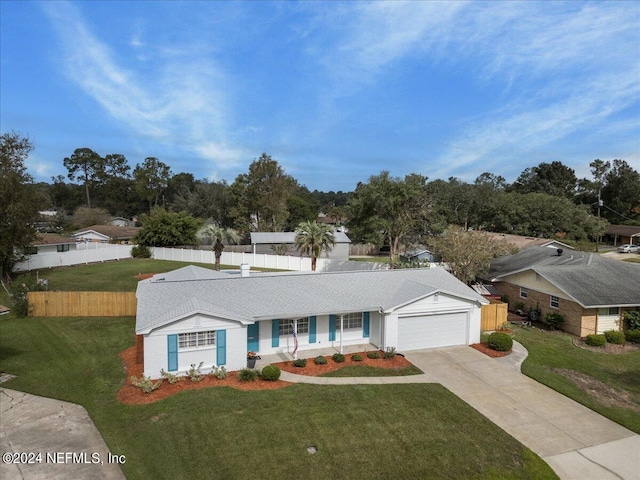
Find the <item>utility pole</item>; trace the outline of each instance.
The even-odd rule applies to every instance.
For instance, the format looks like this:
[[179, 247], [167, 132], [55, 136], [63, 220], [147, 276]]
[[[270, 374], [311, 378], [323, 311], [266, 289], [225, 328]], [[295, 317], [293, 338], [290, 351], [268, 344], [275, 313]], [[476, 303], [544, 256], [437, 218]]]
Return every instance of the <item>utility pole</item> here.
[[[601, 199], [601, 188], [599, 185], [598, 194], [598, 215], [597, 213], [598, 220], [598, 224], [600, 223], [601, 213], [601, 208], [603, 204], [602, 200]], [[600, 234], [598, 234], [596, 238], [596, 253], [599, 252], [599, 246]]]

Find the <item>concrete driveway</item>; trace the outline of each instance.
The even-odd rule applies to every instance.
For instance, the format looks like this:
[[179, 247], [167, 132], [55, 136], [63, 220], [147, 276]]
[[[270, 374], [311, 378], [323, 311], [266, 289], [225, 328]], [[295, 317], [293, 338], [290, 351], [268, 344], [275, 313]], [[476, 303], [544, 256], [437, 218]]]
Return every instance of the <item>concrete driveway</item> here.
[[409, 352], [405, 356], [433, 381], [441, 384], [544, 459], [563, 480], [604, 480], [613, 479], [640, 480], [640, 436], [566, 397], [522, 374], [511, 364], [491, 358], [469, 347], [453, 347]]
[[[118, 452], [110, 452], [100, 434], [84, 408], [78, 405], [7, 389], [0, 388], [0, 451], [3, 457], [0, 466], [0, 476], [1, 480], [44, 479], [92, 479], [119, 480], [125, 478], [118, 464], [109, 461], [109, 453], [114, 455]], [[34, 454], [30, 457], [19, 457], [18, 454]], [[118, 460], [127, 460], [118, 455]]]

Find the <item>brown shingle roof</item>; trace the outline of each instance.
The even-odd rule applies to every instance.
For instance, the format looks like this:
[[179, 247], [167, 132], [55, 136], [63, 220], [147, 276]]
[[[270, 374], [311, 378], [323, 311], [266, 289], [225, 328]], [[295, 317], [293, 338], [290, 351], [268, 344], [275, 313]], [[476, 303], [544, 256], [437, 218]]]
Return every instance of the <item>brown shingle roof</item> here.
[[607, 229], [607, 234], [615, 235], [626, 236], [640, 235], [640, 226], [620, 225], [609, 225]]
[[135, 237], [140, 229], [139, 227], [122, 227], [111, 225], [94, 225], [74, 232], [75, 236], [88, 231], [92, 230], [95, 232], [105, 235], [114, 240], [130, 239]]

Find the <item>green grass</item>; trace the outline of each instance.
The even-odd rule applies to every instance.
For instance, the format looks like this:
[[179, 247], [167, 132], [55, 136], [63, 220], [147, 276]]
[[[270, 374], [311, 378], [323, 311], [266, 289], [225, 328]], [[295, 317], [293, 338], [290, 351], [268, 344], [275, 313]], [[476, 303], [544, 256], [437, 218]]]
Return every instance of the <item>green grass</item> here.
[[319, 375], [325, 377], [374, 377], [395, 376], [418, 375], [424, 373], [418, 368], [412, 365], [407, 367], [396, 369], [389, 369], [381, 367], [368, 366], [364, 365], [348, 365], [336, 370]]
[[[515, 328], [515, 339], [527, 348], [529, 355], [522, 366], [522, 372], [527, 375], [635, 432], [640, 434], [640, 351], [620, 354], [609, 354], [602, 352], [595, 352], [574, 346], [570, 335], [560, 332], [550, 332], [537, 329], [530, 329]], [[568, 369], [592, 377], [627, 396], [634, 406], [627, 407], [603, 405], [589, 390], [580, 387], [566, 377], [557, 372], [557, 369]]]
[[[527, 479], [558, 478], [541, 459], [444, 388], [436, 384], [323, 386], [299, 384], [279, 390], [246, 392], [225, 387], [187, 391], [150, 405], [128, 406], [117, 403], [116, 394], [126, 378], [118, 352], [132, 345], [134, 320], [130, 318], [23, 318], [0, 317], [0, 367], [18, 377], [2, 385], [9, 388], [81, 404], [87, 409], [112, 453], [127, 456], [123, 471], [128, 479], [167, 478], [282, 478], [331, 479], [374, 478], [486, 479], [501, 478]], [[311, 445], [319, 451], [311, 456], [305, 449]]]
[[389, 256], [368, 256], [366, 257], [349, 257], [350, 262], [351, 261], [368, 262], [387, 263], [386, 264], [390, 263], [390, 259]]

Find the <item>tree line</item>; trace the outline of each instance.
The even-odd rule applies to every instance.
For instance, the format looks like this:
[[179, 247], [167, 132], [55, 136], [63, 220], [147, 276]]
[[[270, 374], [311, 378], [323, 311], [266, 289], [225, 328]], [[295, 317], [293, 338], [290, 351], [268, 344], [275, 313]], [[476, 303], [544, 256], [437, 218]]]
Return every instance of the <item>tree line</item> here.
[[25, 161], [34, 146], [30, 140], [15, 132], [1, 135], [2, 175], [0, 187], [2, 223], [0, 238], [2, 251], [29, 244], [34, 232], [20, 236], [18, 232], [34, 224], [37, 211], [53, 209], [62, 212], [59, 228], [64, 228], [66, 215], [75, 212], [90, 217], [96, 212], [129, 218], [139, 216], [144, 223], [158, 209], [178, 215], [183, 223], [186, 216], [226, 229], [233, 228], [243, 236], [252, 231], [294, 231], [302, 222], [315, 220], [320, 212], [347, 226], [352, 241], [389, 245], [393, 258], [402, 245], [442, 234], [450, 224], [466, 230], [481, 230], [532, 236], [560, 237], [577, 240], [593, 240], [604, 232], [607, 223], [640, 224], [640, 174], [624, 160], [603, 161], [598, 159], [590, 162], [591, 178], [577, 178], [574, 170], [557, 161], [526, 168], [512, 184], [501, 176], [487, 171], [470, 183], [456, 178], [430, 180], [425, 176], [415, 173], [395, 178], [385, 171], [357, 184], [352, 192], [311, 191], [286, 172], [275, 159], [265, 153], [251, 163], [246, 173], [239, 174], [233, 182], [197, 179], [189, 172], [172, 173], [170, 166], [155, 157], [148, 157], [132, 168], [125, 156], [116, 152], [103, 156], [88, 148], [79, 148], [61, 161], [69, 174], [53, 177], [50, 182], [35, 183], [26, 170]]

